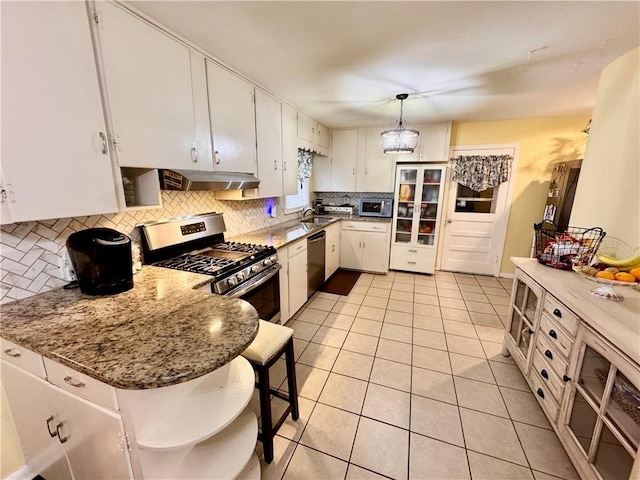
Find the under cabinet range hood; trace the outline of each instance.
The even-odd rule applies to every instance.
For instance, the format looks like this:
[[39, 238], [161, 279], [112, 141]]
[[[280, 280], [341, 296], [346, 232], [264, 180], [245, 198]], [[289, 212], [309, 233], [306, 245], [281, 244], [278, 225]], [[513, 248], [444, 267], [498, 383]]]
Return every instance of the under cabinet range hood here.
[[235, 190], [254, 189], [259, 186], [260, 180], [252, 174], [233, 172], [219, 172], [188, 170], [170, 170], [164, 169], [159, 171], [161, 189], [166, 190], [196, 191], [209, 190]]

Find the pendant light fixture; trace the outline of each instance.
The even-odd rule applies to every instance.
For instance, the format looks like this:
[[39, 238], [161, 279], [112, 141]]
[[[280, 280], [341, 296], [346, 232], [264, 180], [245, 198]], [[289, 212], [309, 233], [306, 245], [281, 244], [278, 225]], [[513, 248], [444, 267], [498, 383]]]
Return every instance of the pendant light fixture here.
[[395, 154], [406, 154], [413, 153], [418, 143], [419, 131], [404, 128], [403, 121], [403, 102], [409, 95], [405, 93], [396, 95], [396, 97], [400, 102], [400, 116], [397, 127], [392, 130], [383, 131], [381, 134], [384, 153]]

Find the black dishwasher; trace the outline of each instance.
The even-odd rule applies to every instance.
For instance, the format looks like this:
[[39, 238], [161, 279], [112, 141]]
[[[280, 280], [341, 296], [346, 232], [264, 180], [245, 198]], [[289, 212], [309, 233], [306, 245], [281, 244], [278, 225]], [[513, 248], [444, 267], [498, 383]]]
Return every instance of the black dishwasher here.
[[308, 237], [307, 244], [307, 266], [308, 288], [308, 297], [318, 290], [325, 280], [325, 242], [326, 232], [323, 230]]

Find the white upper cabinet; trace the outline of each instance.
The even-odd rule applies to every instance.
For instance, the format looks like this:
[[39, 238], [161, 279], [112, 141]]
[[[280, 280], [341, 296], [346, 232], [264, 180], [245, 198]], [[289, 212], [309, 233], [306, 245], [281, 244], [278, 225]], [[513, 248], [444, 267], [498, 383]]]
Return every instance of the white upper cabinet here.
[[298, 137], [303, 140], [313, 143], [317, 143], [317, 122], [306, 115], [298, 111], [297, 122], [297, 129]]
[[[196, 131], [194, 102], [206, 103], [206, 97], [194, 98], [194, 89], [192, 84], [192, 61], [190, 51], [186, 46], [113, 3], [99, 2], [97, 8], [99, 21], [98, 30], [106, 81], [106, 89], [115, 137], [116, 148], [119, 166], [126, 167], [200, 169], [199, 160], [207, 152], [198, 152], [198, 141]], [[201, 58], [193, 67], [199, 69], [199, 79], [204, 73], [204, 63]]]
[[297, 111], [289, 105], [282, 103], [282, 138], [283, 160], [282, 174], [283, 186], [283, 195], [296, 195], [298, 190], [297, 171], [298, 154], [297, 129]]
[[332, 136], [331, 175], [331, 191], [341, 191], [352, 192], [356, 191], [356, 176], [357, 164], [358, 142], [358, 129], [348, 129], [346, 130], [333, 130]]
[[394, 155], [384, 154], [382, 146], [381, 133], [384, 129], [383, 127], [366, 129], [366, 137], [364, 161], [364, 171], [359, 172], [359, 177], [362, 177], [363, 181], [358, 181], [359, 187], [358, 191], [371, 192], [393, 192], [394, 188], [395, 160]]
[[275, 197], [283, 195], [283, 174], [282, 115], [281, 102], [259, 89], [255, 89], [256, 130], [257, 142], [258, 176], [260, 180], [259, 191], [259, 197]]
[[328, 150], [331, 145], [331, 134], [330, 130], [326, 127], [318, 123], [317, 125], [318, 135], [318, 140], [317, 142], [319, 147], [323, 148]]
[[213, 139], [214, 161], [214, 171], [257, 173], [256, 158], [256, 139], [254, 101], [254, 86], [225, 68], [207, 59], [206, 64], [210, 119]]
[[299, 147], [310, 150], [324, 156], [328, 156], [331, 142], [331, 137], [330, 130], [303, 113], [297, 112], [297, 133], [299, 141]]
[[[414, 161], [422, 162], [436, 162], [443, 163], [448, 161], [451, 132], [451, 122], [446, 123], [420, 125], [421, 132], [419, 145], [413, 155], [417, 155]], [[403, 157], [401, 160], [398, 156], [398, 160], [406, 161]], [[408, 158], [407, 161], [413, 161], [412, 159]]]
[[106, 131], [86, 5], [82, 2], [2, 2], [1, 30], [2, 86], [2, 139], [0, 172], [3, 194], [2, 223], [116, 212], [118, 210], [113, 173], [106, 140]]

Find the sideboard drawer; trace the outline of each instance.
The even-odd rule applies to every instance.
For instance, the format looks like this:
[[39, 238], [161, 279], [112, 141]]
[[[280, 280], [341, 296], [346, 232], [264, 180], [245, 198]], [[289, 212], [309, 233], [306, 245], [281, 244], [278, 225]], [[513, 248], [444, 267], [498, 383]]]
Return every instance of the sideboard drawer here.
[[540, 323], [540, 332], [551, 344], [555, 346], [565, 358], [568, 358], [573, 342], [573, 338], [562, 329], [558, 327], [555, 321], [548, 316], [547, 312], [543, 312]]
[[546, 361], [558, 375], [561, 378], [566, 375], [568, 366], [566, 361], [553, 345], [551, 345], [545, 336], [538, 334], [537, 339], [536, 349], [544, 356]]
[[555, 424], [559, 411], [559, 407], [555, 400], [546, 387], [544, 386], [541, 378], [536, 371], [532, 373], [531, 378], [533, 389], [533, 393], [547, 415], [550, 421]]
[[536, 349], [533, 359], [533, 369], [535, 372], [530, 373], [533, 375], [534, 373], [539, 375], [542, 384], [554, 398], [559, 405], [565, 384], [562, 378], [558, 376], [556, 372], [548, 365], [540, 351]]
[[0, 341], [0, 346], [3, 360], [41, 378], [46, 379], [46, 373], [43, 361], [42, 356], [34, 352], [2, 338]]
[[544, 307], [544, 311], [564, 328], [573, 336], [575, 336], [580, 319], [570, 310], [554, 297], [547, 292], [545, 296]]
[[49, 381], [61, 388], [107, 408], [115, 410], [119, 410], [115, 389], [112, 387], [89, 376], [76, 371], [64, 365], [44, 357], [45, 366]]

